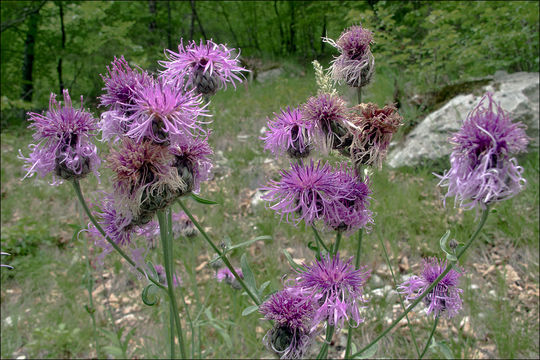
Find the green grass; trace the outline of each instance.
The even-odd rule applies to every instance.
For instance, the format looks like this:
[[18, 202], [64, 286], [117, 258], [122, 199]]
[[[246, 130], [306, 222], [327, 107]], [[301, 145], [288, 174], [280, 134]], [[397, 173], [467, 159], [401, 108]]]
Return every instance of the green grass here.
[[[24, 179], [17, 152], [31, 142], [31, 134], [25, 130], [8, 131], [2, 132], [2, 159], [1, 248], [14, 254], [1, 260], [16, 267], [11, 271], [1, 268], [1, 357], [7, 358], [19, 356], [53, 358], [105, 356], [115, 353], [115, 333], [124, 326], [135, 331], [126, 356], [141, 358], [168, 357], [167, 332], [167, 304], [164, 298], [154, 307], [145, 306], [141, 300], [141, 292], [146, 282], [136, 278], [116, 254], [109, 255], [102, 266], [90, 255], [94, 268], [89, 272], [86, 261], [91, 245], [85, 233], [72, 237], [81, 222], [70, 184], [54, 187], [48, 185], [49, 179]], [[264, 204], [251, 205], [253, 194], [289, 162], [264, 152], [260, 130], [280, 107], [297, 106], [317, 92], [312, 71], [288, 64], [285, 75], [261, 84], [256, 83], [216, 94], [209, 107], [213, 117], [210, 142], [216, 154], [216, 175], [214, 180], [202, 185], [201, 196], [218, 201], [219, 205], [207, 206], [186, 200], [188, 206], [218, 244], [227, 237], [236, 244], [264, 234], [273, 238], [230, 253], [232, 265], [240, 266], [240, 258], [245, 252], [259, 285], [270, 279], [266, 294], [282, 288], [283, 275], [294, 276], [281, 250], [288, 249], [296, 260], [313, 261], [313, 252], [306, 247], [313, 234], [302, 225], [297, 228], [279, 220]], [[444, 340], [456, 357], [538, 357], [538, 197], [538, 150], [519, 159], [529, 183], [525, 191], [513, 199], [496, 205], [482, 233], [461, 263], [466, 271], [462, 284], [464, 304], [463, 312], [454, 319], [441, 321], [435, 340]], [[385, 169], [372, 175], [375, 221], [372, 232], [364, 236], [361, 260], [389, 286], [393, 280], [386, 270], [381, 244], [385, 244], [399, 283], [404, 275], [418, 271], [421, 257], [440, 255], [439, 239], [448, 229], [458, 241], [465, 241], [475, 228], [475, 213], [454, 208], [451, 199], [444, 208], [441, 201], [442, 193], [432, 172], [441, 173], [448, 160], [422, 168]], [[176, 269], [183, 279], [182, 295], [189, 304], [189, 311], [204, 342], [201, 348], [203, 358], [228, 357], [258, 358], [271, 356], [262, 345], [262, 338], [270, 326], [257, 312], [243, 317], [241, 312], [252, 303], [247, 296], [227, 285], [215, 282], [213, 269], [207, 263], [214, 256], [200, 235], [194, 239], [177, 239], [174, 244]], [[387, 319], [397, 317], [397, 298], [377, 297], [372, 282], [365, 288], [371, 299], [364, 311], [366, 322], [354, 330], [354, 342], [359, 349], [387, 326]], [[378, 357], [399, 358], [416, 356], [407, 327], [399, 327], [380, 343]], [[393, 81], [391, 75], [381, 71], [376, 80], [365, 92], [364, 100], [382, 104], [391, 100]], [[100, 352], [96, 353], [91, 319], [83, 305], [90, 303], [83, 280], [90, 275], [95, 280], [94, 295]], [[431, 323], [418, 307], [410, 316], [420, 347], [426, 342]], [[92, 176], [81, 183], [87, 199], [97, 189], [109, 189], [109, 171], [103, 167], [101, 186]], [[355, 237], [344, 237], [340, 251], [348, 257], [355, 253]], [[330, 356], [338, 356], [338, 346], [345, 346], [345, 331], [334, 337], [335, 344], [330, 347]], [[148, 252], [155, 264], [160, 262], [160, 247]], [[332, 233], [320, 230], [327, 244], [335, 239]], [[351, 102], [357, 98], [354, 92], [340, 88]], [[469, 332], [459, 325], [466, 316], [470, 322]], [[180, 302], [184, 330], [190, 329]], [[520, 281], [509, 278], [509, 269], [514, 270]], [[442, 353], [429, 351], [427, 357], [443, 357]], [[190, 356], [191, 334], [189, 330], [186, 337]], [[494, 269], [485, 273], [493, 263]]]

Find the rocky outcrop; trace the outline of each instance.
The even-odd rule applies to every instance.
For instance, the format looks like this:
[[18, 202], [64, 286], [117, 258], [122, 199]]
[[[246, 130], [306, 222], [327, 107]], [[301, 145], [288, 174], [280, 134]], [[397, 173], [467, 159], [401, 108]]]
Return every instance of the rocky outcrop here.
[[527, 125], [527, 134], [532, 140], [530, 146], [538, 146], [539, 142], [539, 73], [528, 73], [522, 72], [510, 74], [497, 72], [490, 83], [482, 88], [481, 92], [477, 94], [459, 95], [453, 98], [439, 109], [430, 114], [407, 135], [403, 144], [394, 148], [389, 154], [387, 163], [390, 167], [411, 166], [422, 164], [425, 160], [435, 160], [449, 155], [451, 151], [451, 145], [448, 141], [449, 136], [458, 130], [469, 112], [477, 105], [485, 92], [493, 92], [493, 100], [500, 103], [503, 109], [510, 113], [514, 121], [521, 121]]

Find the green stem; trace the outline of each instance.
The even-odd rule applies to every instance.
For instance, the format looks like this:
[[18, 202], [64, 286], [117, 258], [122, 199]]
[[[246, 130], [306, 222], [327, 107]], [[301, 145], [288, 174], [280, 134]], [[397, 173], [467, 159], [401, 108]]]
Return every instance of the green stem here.
[[315, 226], [316, 225], [312, 225], [311, 227], [313, 231], [314, 235], [315, 238], [317, 243], [321, 245], [327, 253], [330, 253], [330, 251], [326, 245], [325, 245], [320, 236]]
[[[360, 264], [361, 247], [362, 243], [363, 235], [363, 229], [360, 229], [358, 232], [357, 250], [356, 254], [355, 263], [355, 269], [358, 269]], [[343, 358], [347, 359], [349, 357], [351, 348], [353, 328], [349, 322], [348, 330], [346, 348], [345, 357]]]
[[319, 354], [318, 353], [317, 359], [326, 359], [327, 357], [328, 351], [328, 347], [330, 343], [331, 342], [335, 327], [327, 324], [326, 335], [324, 344], [321, 347]]
[[172, 314], [173, 310], [171, 305], [169, 304], [169, 325], [170, 345], [170, 358], [173, 359], [175, 358], [175, 325], [173, 316], [170, 316]]
[[338, 230], [336, 235], [336, 239], [333, 250], [333, 255], [334, 257], [337, 253], [339, 249], [340, 243], [342, 236], [342, 232]]
[[[353, 358], [361, 354], [376, 343], [381, 339], [401, 321], [416, 305], [422, 301], [424, 297], [430, 293], [433, 289], [448, 273], [453, 267], [455, 263], [451, 263], [446, 268], [424, 292], [420, 294], [406, 310], [404, 313], [403, 313], [386, 329], [370, 343], [358, 352], [352, 355]], [[464, 247], [459, 251], [456, 257], [457, 257], [458, 261], [464, 253], [472, 243], [477, 236], [484, 225], [486, 221], [487, 217], [489, 213], [489, 206], [487, 206], [483, 213], [479, 224], [475, 232]]]
[[83, 196], [80, 187], [78, 180], [74, 180], [72, 183], [77, 196], [87, 215], [92, 223], [96, 228], [116, 251], [132, 266], [155, 285], [162, 289], [162, 290], [166, 290], [164, 286], [157, 280], [147, 275], [146, 272], [136, 265], [136, 264], [118, 245], [107, 236], [105, 232], [100, 225], [96, 220], [89, 209]]
[[422, 352], [419, 356], [419, 359], [422, 359], [425, 354], [430, 346], [431, 340], [434, 334], [439, 320], [439, 316], [436, 316], [434, 322], [433, 327], [430, 334], [426, 344]]
[[360, 87], [357, 88], [358, 103], [359, 105], [362, 101], [362, 88]]
[[[379, 237], [380, 242], [384, 253], [387, 264], [391, 272], [392, 277], [394, 285], [394, 287], [397, 287], [397, 282], [395, 276], [389, 257], [385, 246], [383, 242], [382, 238]], [[406, 313], [406, 318], [408, 327], [417, 353], [420, 357], [420, 351], [417, 343], [416, 338], [411, 325], [408, 315]], [[405, 312], [407, 310], [406, 309], [401, 295], [398, 291], [398, 295], [401, 307]]]
[[171, 312], [170, 316], [174, 316], [179, 344], [181, 354], [182, 358], [186, 358], [186, 354], [184, 341], [182, 331], [181, 323], [177, 306], [176, 298], [174, 293], [173, 276], [171, 273], [171, 266], [170, 262], [171, 258], [170, 251], [170, 243], [167, 220], [164, 212], [160, 210], [161, 211], [157, 211], [157, 215], [160, 228], [160, 235], [162, 243], [163, 251], [164, 264], [167, 282], [167, 288], [169, 296], [170, 308]]
[[257, 305], [261, 305], [261, 301], [256, 294], [251, 291], [240, 276], [239, 276], [234, 268], [226, 256], [214, 243], [209, 237], [204, 230], [190, 212], [184, 204], [181, 199], [177, 200], [183, 210], [193, 223], [202, 235], [203, 237], [223, 261], [224, 263], [231, 272], [235, 278], [246, 292]]

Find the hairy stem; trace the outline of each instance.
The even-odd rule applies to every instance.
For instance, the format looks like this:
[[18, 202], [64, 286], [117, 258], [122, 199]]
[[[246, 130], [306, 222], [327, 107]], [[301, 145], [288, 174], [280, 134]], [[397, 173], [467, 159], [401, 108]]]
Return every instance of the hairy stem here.
[[[362, 243], [363, 235], [363, 229], [360, 229], [358, 232], [357, 250], [356, 254], [355, 263], [355, 269], [358, 269], [360, 264], [361, 247]], [[345, 355], [345, 359], [349, 358], [351, 348], [352, 338], [353, 327], [349, 323], [348, 330], [346, 348]]]
[[[430, 293], [433, 289], [448, 273], [453, 267], [455, 263], [450, 263], [446, 268], [424, 292], [420, 294], [406, 310], [404, 313], [403, 313], [386, 329], [370, 343], [358, 352], [352, 355], [353, 358], [363, 353], [369, 348], [375, 344], [381, 339], [401, 321], [416, 305], [422, 301], [424, 297]], [[458, 261], [475, 239], [484, 225], [486, 221], [487, 217], [489, 213], [489, 205], [483, 211], [481, 219], [479, 224], [476, 230], [464, 247], [460, 250], [456, 257], [457, 257]]]
[[314, 236], [316, 240], [316, 242], [322, 246], [327, 253], [331, 253], [330, 252], [328, 248], [324, 243], [321, 238], [315, 226], [316, 225], [311, 225], [312, 231], [313, 229]]
[[330, 325], [327, 324], [326, 334], [325, 341], [321, 347], [320, 351], [317, 357], [317, 359], [326, 359], [327, 357], [328, 351], [328, 347], [332, 339], [335, 328], [334, 326]]

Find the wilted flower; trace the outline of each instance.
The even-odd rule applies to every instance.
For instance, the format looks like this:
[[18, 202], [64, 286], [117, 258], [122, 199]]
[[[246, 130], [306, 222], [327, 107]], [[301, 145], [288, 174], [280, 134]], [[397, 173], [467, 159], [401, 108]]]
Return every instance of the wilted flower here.
[[[219, 268], [216, 272], [216, 278], [218, 282], [222, 282], [224, 281], [229, 284], [234, 288], [236, 289], [240, 289], [241, 287], [240, 283], [237, 280], [234, 276], [231, 270], [227, 267]], [[244, 278], [242, 270], [239, 268], [234, 268], [234, 269], [240, 278], [243, 279]]]
[[[436, 317], [444, 313], [449, 318], [455, 316], [462, 307], [462, 301], [459, 294], [464, 291], [457, 287], [461, 273], [452, 268], [448, 273], [423, 300], [427, 308], [427, 314], [432, 313]], [[406, 298], [410, 300], [414, 300], [430, 286], [436, 279], [440, 275], [446, 270], [447, 264], [446, 260], [439, 260], [436, 258], [424, 259], [424, 267], [421, 276], [413, 276], [398, 287], [403, 294], [406, 294]]]
[[[62, 179], [70, 180], [83, 178], [91, 171], [98, 176], [97, 169], [100, 164], [96, 146], [90, 141], [97, 129], [95, 120], [89, 112], [84, 111], [82, 105], [83, 99], [81, 95], [81, 106], [78, 110], [74, 108], [67, 89], [63, 91], [64, 104], [56, 101], [56, 95], [51, 93], [49, 104], [49, 109], [45, 114], [29, 113], [30, 120], [34, 122], [29, 127], [35, 130], [33, 137], [38, 143], [29, 145], [32, 150], [29, 158], [25, 158], [19, 149], [20, 158], [26, 162], [25, 169], [27, 173], [24, 178], [31, 176], [37, 172], [39, 176], [44, 177], [51, 172]], [[63, 181], [55, 178], [53, 184], [58, 184]]]
[[341, 54], [332, 61], [331, 70], [332, 76], [335, 80], [344, 81], [351, 87], [363, 87], [369, 83], [375, 70], [375, 61], [370, 49], [370, 46], [373, 40], [372, 32], [360, 26], [353, 26], [343, 31], [336, 43], [330, 39], [323, 39], [339, 50]]
[[299, 271], [294, 287], [299, 290], [302, 296], [311, 297], [320, 306], [316, 308], [312, 327], [327, 319], [329, 325], [335, 326], [337, 330], [342, 329], [346, 318], [352, 326], [358, 326], [363, 320], [360, 315], [360, 303], [365, 302], [363, 298], [363, 287], [370, 275], [370, 271], [365, 267], [355, 269], [351, 258], [345, 262], [339, 259], [339, 254], [332, 257], [328, 254], [309, 266], [304, 264], [304, 269]]
[[315, 309], [315, 304], [312, 298], [302, 296], [296, 289], [287, 288], [273, 294], [259, 307], [259, 311], [263, 314], [265, 319], [275, 322], [273, 327], [265, 336], [263, 340], [268, 349], [277, 353], [283, 359], [298, 359], [302, 358], [312, 343], [314, 338], [314, 333], [310, 328]]
[[339, 96], [323, 93], [315, 97], [310, 97], [302, 107], [302, 116], [305, 122], [312, 125], [317, 136], [322, 142], [323, 147], [328, 148], [340, 148], [345, 145], [343, 142], [343, 138], [346, 133], [346, 129], [344, 124], [348, 116], [348, 110], [344, 101]]
[[292, 222], [296, 225], [303, 219], [308, 226], [318, 219], [331, 217], [331, 213], [336, 211], [336, 200], [340, 199], [345, 190], [341, 187], [337, 173], [333, 171], [331, 167], [328, 163], [322, 164], [319, 161], [316, 166], [312, 159], [309, 165], [304, 165], [303, 162], [291, 164], [291, 171], [281, 170], [282, 179], [278, 181], [271, 180], [269, 186], [262, 189], [268, 192], [261, 197], [264, 200], [274, 204], [269, 207], [280, 214], [282, 219], [285, 217], [287, 222]]
[[190, 137], [206, 132], [201, 127], [202, 122], [197, 117], [202, 116], [209, 116], [202, 102], [200, 95], [195, 95], [192, 91], [186, 92], [179, 86], [172, 83], [166, 83], [163, 79], [158, 79], [145, 86], [140, 86], [135, 89], [134, 103], [126, 108], [131, 113], [127, 118], [122, 120], [127, 127], [126, 136], [140, 141], [145, 137], [157, 143], [163, 143], [167, 144], [171, 135]]
[[211, 179], [211, 170], [213, 166], [210, 157], [213, 153], [208, 143], [208, 137], [200, 137], [196, 138], [174, 138], [169, 149], [170, 153], [174, 156], [173, 166], [177, 169], [178, 174], [186, 185], [186, 188], [179, 196], [192, 191], [196, 193], [200, 192], [200, 183]]
[[[162, 73], [162, 76], [172, 81], [181, 81], [185, 83], [185, 89], [189, 88], [196, 89], [196, 92], [205, 95], [214, 95], [218, 89], [226, 88], [228, 82], [231, 82], [235, 88], [235, 80], [240, 82], [243, 80], [236, 74], [247, 70], [239, 66], [238, 55], [234, 56], [232, 52], [236, 49], [228, 49], [224, 44], [217, 44], [209, 39], [204, 45], [202, 39], [198, 46], [195, 41], [190, 41], [185, 48], [183, 44], [183, 40], [180, 41], [177, 53], [167, 49], [165, 54], [169, 61], [160, 61], [159, 63], [166, 68]], [[186, 76], [188, 81], [184, 81]]]
[[314, 126], [314, 123], [304, 119], [299, 109], [290, 109], [288, 106], [286, 110], [281, 109], [281, 114], [274, 113], [274, 119], [268, 121], [268, 125], [269, 129], [266, 133], [265, 137], [260, 138], [265, 141], [265, 149], [270, 151], [277, 156], [280, 155], [286, 151], [292, 158], [302, 158], [308, 156], [310, 152], [311, 133]]
[[[437, 175], [441, 180], [438, 186], [448, 186], [448, 191], [445, 198], [454, 196], [463, 208], [470, 209], [478, 207], [483, 208], [491, 202], [500, 201], [513, 197], [523, 189], [526, 181], [522, 176], [523, 168], [517, 165], [517, 160], [511, 156], [525, 151], [529, 140], [524, 131], [525, 127], [521, 122], [513, 123], [508, 114], [497, 104], [493, 101], [491, 93], [487, 93], [474, 110], [469, 113], [460, 130], [452, 136], [450, 140], [453, 145], [453, 150], [450, 156], [451, 168], [441, 176]], [[487, 107], [484, 105], [487, 98]]]
[[114, 185], [116, 197], [122, 204], [126, 206], [133, 215], [133, 224], [142, 225], [149, 222], [157, 210], [163, 209], [187, 189], [187, 185], [179, 176], [177, 170], [173, 165], [174, 158], [165, 147], [155, 144], [148, 140], [138, 143], [128, 138], [124, 138], [118, 150], [112, 150], [108, 158], [109, 166], [115, 173]]
[[340, 169], [337, 172], [340, 186], [344, 189], [344, 194], [338, 201], [340, 206], [336, 206], [336, 211], [328, 214], [329, 215], [325, 220], [325, 224], [332, 229], [349, 233], [361, 228], [370, 229], [369, 224], [373, 223], [372, 212], [368, 208], [370, 204], [371, 195], [371, 191], [369, 187], [369, 178], [364, 181], [357, 175], [355, 170], [342, 164]]
[[397, 110], [393, 105], [386, 105], [381, 109], [376, 104], [370, 103], [365, 104], [360, 104], [353, 108], [354, 111], [348, 124], [350, 133], [350, 148], [345, 149], [344, 153], [348, 151], [355, 165], [368, 165], [381, 168], [383, 160], [385, 159], [392, 136], [397, 130], [402, 123], [402, 119]]
[[[157, 264], [153, 266], [158, 276], [159, 282], [165, 285], [166, 286], [168, 286], [166, 277], [166, 273], [165, 268], [161, 265]], [[182, 284], [181, 278], [176, 274], [174, 274], [173, 279], [173, 287], [176, 287]]]

